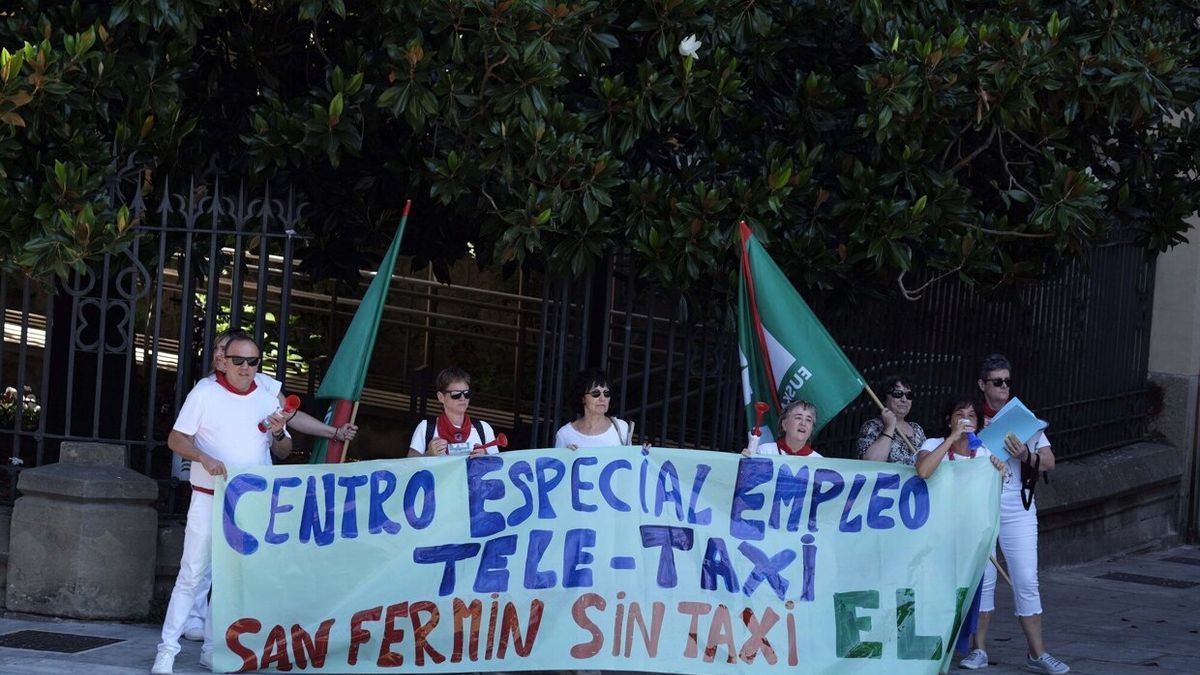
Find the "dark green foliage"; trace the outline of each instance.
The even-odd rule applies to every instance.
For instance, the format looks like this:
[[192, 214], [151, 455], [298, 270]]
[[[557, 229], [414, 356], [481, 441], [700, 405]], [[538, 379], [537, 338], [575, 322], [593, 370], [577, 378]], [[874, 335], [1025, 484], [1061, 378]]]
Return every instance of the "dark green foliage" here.
[[[67, 4], [27, 0], [0, 21], [0, 40], [7, 49], [0, 102], [0, 261], [32, 274], [58, 273], [120, 243], [129, 219], [108, 202], [103, 178], [132, 158], [150, 184], [218, 157], [222, 165], [296, 184], [311, 203], [306, 264], [318, 276], [348, 278], [360, 259], [349, 252], [389, 237], [405, 197], [416, 200], [407, 251], [442, 275], [472, 245], [481, 264], [530, 265], [573, 276], [623, 246], [634, 252], [643, 274], [670, 288], [726, 290], [735, 265], [735, 222], [749, 220], [800, 287], [833, 289], [894, 287], [897, 278], [931, 279], [942, 273], [989, 285], [1040, 277], [1119, 231], [1159, 251], [1181, 242], [1200, 194], [1194, 178], [1200, 161], [1198, 5], [1180, 1], [974, 2], [653, 0], [612, 2], [254, 0], [170, 0]], [[677, 46], [691, 33], [703, 42], [695, 59], [682, 57]]]

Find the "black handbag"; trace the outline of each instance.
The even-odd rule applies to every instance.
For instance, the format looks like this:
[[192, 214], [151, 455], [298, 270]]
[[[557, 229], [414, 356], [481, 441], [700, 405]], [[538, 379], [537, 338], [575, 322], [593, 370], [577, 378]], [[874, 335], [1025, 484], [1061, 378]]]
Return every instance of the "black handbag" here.
[[1036, 452], [1031, 451], [1026, 458], [1021, 464], [1021, 498], [1025, 510], [1029, 510], [1033, 504], [1034, 494], [1040, 473], [1040, 455]]

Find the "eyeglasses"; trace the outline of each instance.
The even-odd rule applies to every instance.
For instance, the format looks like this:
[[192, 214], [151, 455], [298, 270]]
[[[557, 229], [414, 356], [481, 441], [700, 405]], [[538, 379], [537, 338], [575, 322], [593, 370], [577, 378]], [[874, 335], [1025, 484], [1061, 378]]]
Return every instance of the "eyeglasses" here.
[[257, 356], [253, 357], [239, 356], [225, 356], [235, 366], [247, 365], [251, 367], [257, 367], [260, 362], [261, 358]]
[[611, 398], [611, 390], [607, 389], [596, 389], [588, 392], [588, 394], [593, 398], [597, 399], [602, 397], [607, 398]]
[[888, 394], [893, 398], [898, 400], [901, 399], [906, 399], [910, 401], [914, 399], [914, 392], [912, 391], [893, 390]]
[[469, 389], [467, 390], [457, 390], [442, 392], [454, 400], [459, 400], [464, 398], [468, 400], [471, 398], [471, 393]]
[[988, 380], [994, 387], [1009, 387], [1012, 381], [1011, 378], [995, 378]]

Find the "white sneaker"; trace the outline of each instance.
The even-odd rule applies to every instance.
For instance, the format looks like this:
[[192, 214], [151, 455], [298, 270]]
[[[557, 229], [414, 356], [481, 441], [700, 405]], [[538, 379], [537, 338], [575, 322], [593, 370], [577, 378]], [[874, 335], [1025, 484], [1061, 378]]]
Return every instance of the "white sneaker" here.
[[159, 651], [156, 656], [154, 663], [150, 671], [151, 675], [172, 675], [175, 655], [166, 651]]
[[194, 626], [188, 628], [183, 632], [182, 637], [187, 640], [197, 642], [203, 641], [204, 637], [204, 631], [202, 626]]
[[1052, 675], [1059, 675], [1067, 673], [1071, 670], [1068, 665], [1045, 651], [1041, 656], [1035, 659], [1031, 656], [1027, 657], [1026, 669], [1038, 673], [1042, 673]]
[[202, 667], [212, 670], [212, 651], [205, 651], [201, 650], [199, 661]]
[[972, 649], [965, 658], [960, 661], [959, 665], [963, 668], [973, 670], [982, 669], [989, 666], [987, 651], [980, 649]]

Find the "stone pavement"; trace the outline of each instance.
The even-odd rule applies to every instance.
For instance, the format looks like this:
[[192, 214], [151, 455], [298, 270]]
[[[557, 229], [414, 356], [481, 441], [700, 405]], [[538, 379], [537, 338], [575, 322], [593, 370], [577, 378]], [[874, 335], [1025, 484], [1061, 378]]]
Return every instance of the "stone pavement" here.
[[[1041, 578], [1047, 648], [1070, 665], [1073, 672], [1091, 675], [1125, 675], [1130, 674], [1177, 675], [1200, 673], [1200, 547], [1178, 547], [1173, 549], [1126, 555], [1072, 567], [1043, 571]], [[77, 673], [81, 675], [121, 675], [149, 672], [158, 639], [157, 625], [59, 621], [35, 617], [7, 615], [0, 619], [0, 637], [22, 629], [121, 639], [116, 643], [73, 654], [0, 647], [0, 673], [23, 675]], [[1018, 673], [1024, 660], [1025, 644], [1016, 621], [1011, 614], [1011, 593], [1002, 581], [997, 591], [998, 608], [992, 626], [989, 651], [992, 665], [984, 673]], [[199, 673], [198, 644], [184, 641], [184, 650], [176, 660], [176, 673]], [[1100, 578], [1113, 574], [1138, 575], [1127, 579]]]

